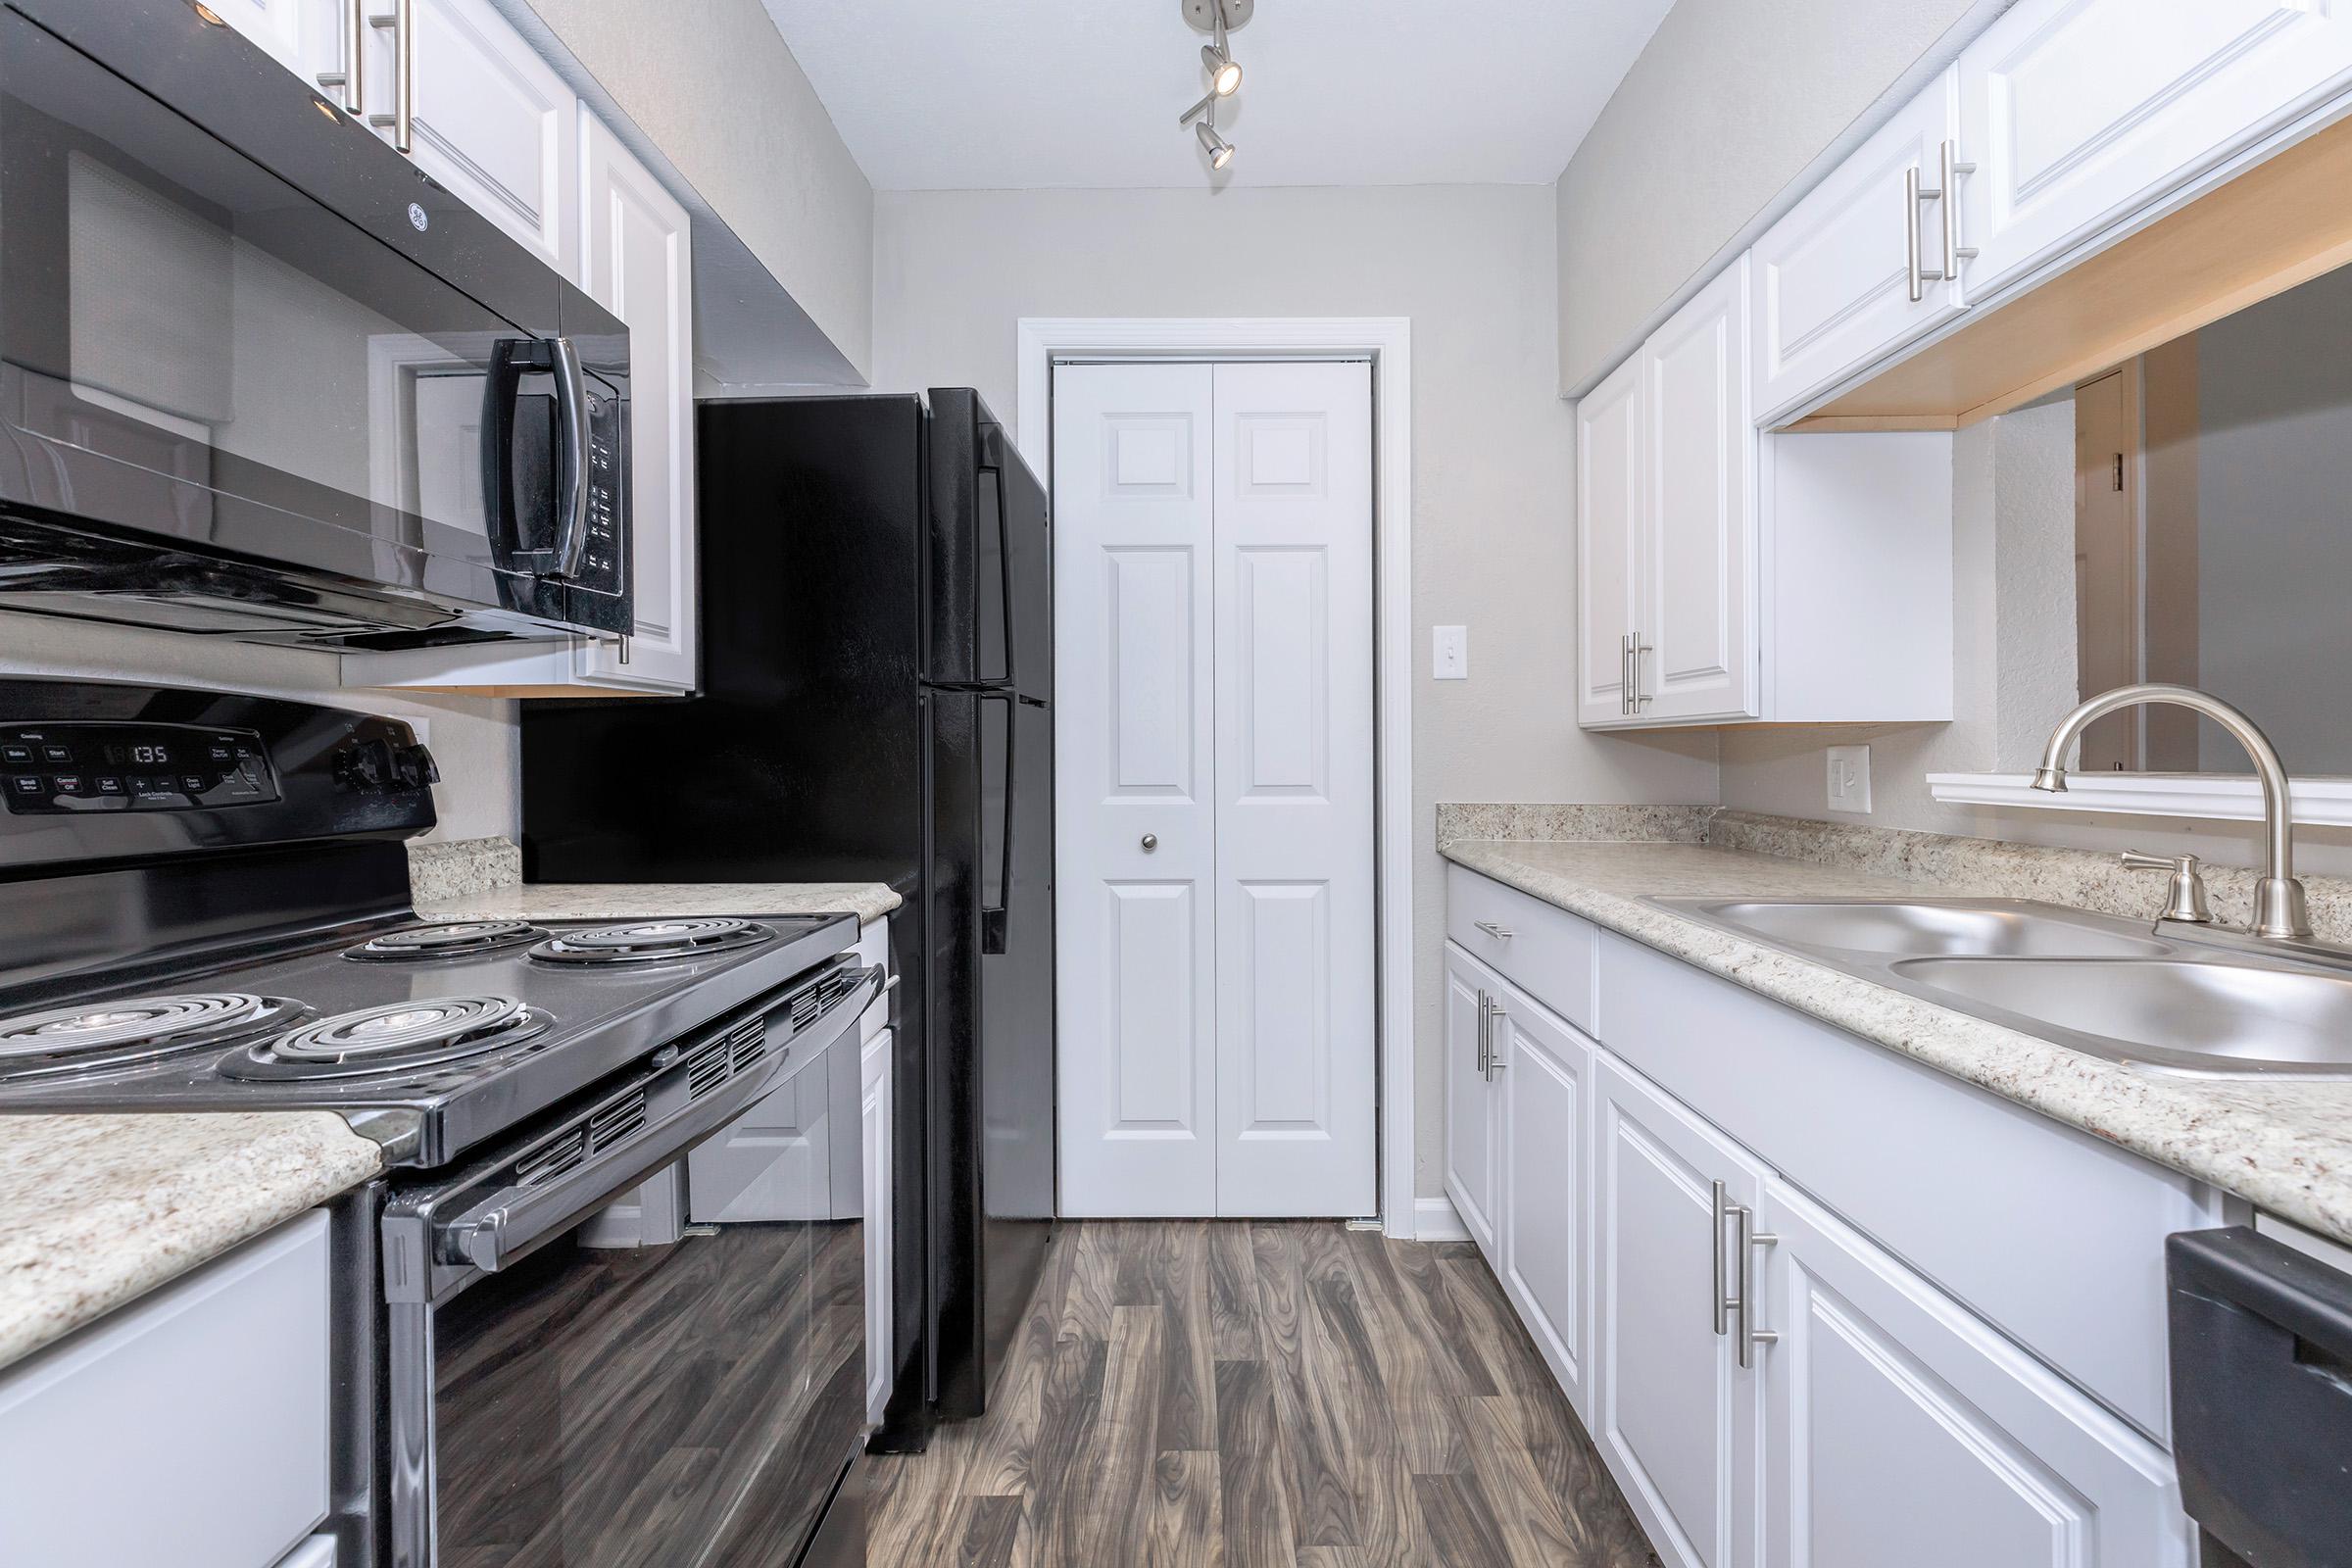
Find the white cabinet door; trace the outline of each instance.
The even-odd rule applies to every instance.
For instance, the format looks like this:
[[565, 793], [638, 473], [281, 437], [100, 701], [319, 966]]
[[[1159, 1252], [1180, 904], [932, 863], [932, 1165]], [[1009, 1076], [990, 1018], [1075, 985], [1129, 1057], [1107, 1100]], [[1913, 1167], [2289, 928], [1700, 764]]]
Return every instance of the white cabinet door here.
[[1653, 720], [1752, 717], [1757, 697], [1755, 482], [1757, 435], [1751, 419], [1748, 374], [1748, 260], [1743, 255], [1655, 332], [1642, 351], [1647, 528], [1638, 577], [1634, 704], [1640, 716]]
[[2043, 1568], [2187, 1568], [2192, 1547], [2168, 1456], [2096, 1403], [1775, 1178], [1768, 1183], [1760, 1223], [1779, 1240], [1765, 1251], [1762, 1323], [1781, 1338], [1761, 1351], [1769, 1390], [1767, 1512], [1770, 1568], [1964, 1568], [2032, 1563]]
[[1948, 71], [1844, 161], [1759, 239], [1751, 251], [1754, 285], [1754, 399], [1759, 418], [1767, 424], [1953, 317], [1963, 304], [1956, 282], [1921, 280], [1914, 300], [1912, 270], [1941, 271], [1941, 213], [1936, 202], [1914, 203], [1907, 181], [1915, 176], [1923, 189], [1939, 186], [1942, 145], [1959, 137], [1957, 71]]
[[2352, 5], [2345, 0], [2035, 0], [2008, 12], [1963, 52], [1959, 63], [1963, 155], [1977, 170], [1960, 181], [1965, 241], [1980, 253], [1961, 270], [1972, 295], [1981, 298], [2139, 208], [2149, 206], [2352, 81]]
[[1578, 719], [1584, 726], [1620, 724], [1630, 720], [1628, 688], [1629, 641], [1635, 622], [1636, 577], [1643, 530], [1642, 356], [1637, 353], [1578, 402], [1576, 414], [1579, 626]]
[[866, 1404], [868, 1421], [879, 1423], [892, 1391], [894, 1378], [892, 1122], [893, 1030], [886, 1029], [863, 1045], [861, 1057], [863, 1089], [861, 1104], [866, 1311]]
[[1762, 1168], [1696, 1117], [1603, 1053], [1595, 1065], [1595, 1347], [1592, 1431], [1658, 1553], [1674, 1568], [1749, 1568], [1758, 1555], [1759, 1400], [1756, 1370], [1740, 1367], [1733, 1334], [1737, 1320], [1720, 1311], [1733, 1266], [1734, 1226], [1717, 1206], [1714, 1183], [1723, 1183], [1724, 1204], [1758, 1205], [1763, 1186]]
[[[579, 275], [577, 98], [558, 74], [485, 0], [414, 0], [414, 122], [411, 154], [420, 169], [528, 247], [568, 279]], [[393, 28], [371, 27], [368, 48], [367, 108], [371, 118], [389, 113], [395, 103], [399, 50]]]
[[1446, 1190], [1461, 1220], [1492, 1265], [1496, 1259], [1496, 1190], [1499, 1166], [1496, 1104], [1487, 1064], [1487, 1004], [1501, 983], [1490, 971], [1449, 943], [1446, 949], [1444, 1010], [1446, 1107]]
[[1517, 989], [1506, 985], [1490, 1036], [1494, 1056], [1500, 1129], [1500, 1279], [1508, 1296], [1579, 1415], [1589, 1418], [1587, 1360], [1588, 1143], [1593, 1053], [1592, 1043]]
[[578, 116], [584, 173], [582, 287], [630, 329], [630, 517], [635, 631], [624, 638], [575, 638], [575, 671], [584, 684], [685, 693], [697, 685], [697, 554], [690, 221], [685, 210], [599, 121], [582, 109]]

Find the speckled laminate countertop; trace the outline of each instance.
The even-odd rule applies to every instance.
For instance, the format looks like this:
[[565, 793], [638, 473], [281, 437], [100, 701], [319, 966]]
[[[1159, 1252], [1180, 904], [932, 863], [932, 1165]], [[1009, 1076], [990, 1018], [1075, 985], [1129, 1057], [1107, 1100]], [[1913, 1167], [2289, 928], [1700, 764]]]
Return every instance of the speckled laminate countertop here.
[[744, 884], [511, 884], [446, 896], [419, 895], [416, 913], [427, 919], [580, 919], [649, 917], [667, 915], [736, 915], [853, 912], [864, 923], [892, 912], [904, 901], [883, 883]]
[[1907, 996], [1786, 951], [1721, 931], [1642, 901], [1647, 897], [1958, 896], [1999, 888], [1901, 880], [1822, 863], [1697, 845], [1587, 842], [1480, 841], [1446, 844], [1441, 853], [1454, 861], [1785, 1004], [2213, 1185], [2342, 1243], [2352, 1244], [2352, 1084], [2186, 1078], [2143, 1073]]
[[381, 1168], [377, 1147], [328, 1112], [0, 1116], [0, 1366], [5, 1366], [177, 1276], [370, 1178]]

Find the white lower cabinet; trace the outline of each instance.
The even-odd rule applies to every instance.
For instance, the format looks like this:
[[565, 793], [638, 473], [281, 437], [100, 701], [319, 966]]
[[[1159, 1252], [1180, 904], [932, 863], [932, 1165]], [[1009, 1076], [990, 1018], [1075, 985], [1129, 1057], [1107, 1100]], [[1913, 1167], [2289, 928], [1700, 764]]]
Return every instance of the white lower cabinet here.
[[1770, 1568], [1980, 1568], [1992, 1564], [2034, 1564], [2038, 1568], [2135, 1568], [2188, 1563], [2189, 1544], [2167, 1453], [1776, 1177], [1766, 1183], [1760, 1225], [1773, 1237], [1757, 1312], [1779, 1339], [1763, 1352], [1768, 1399], [1766, 1510]]
[[1489, 1004], [1501, 982], [1491, 970], [1449, 943], [1446, 950], [1445, 1009], [1446, 1190], [1466, 1229], [1492, 1264], [1496, 1260], [1495, 1195], [1498, 1173], [1497, 1109], [1486, 1054]]
[[1586, 1216], [1590, 1184], [1585, 1137], [1595, 1054], [1590, 1041], [1509, 985], [1503, 987], [1502, 1012], [1490, 1020], [1490, 1043], [1500, 1125], [1499, 1275], [1505, 1291], [1579, 1415], [1588, 1417]]
[[1730, 1298], [1736, 1226], [1723, 1218], [1730, 1205], [1759, 1206], [1763, 1168], [1682, 1106], [1603, 1054], [1596, 1071], [1595, 1200], [1596, 1363], [1592, 1433], [1662, 1559], [1681, 1568], [1743, 1568], [1758, 1561], [1758, 1390], [1755, 1369], [1740, 1364], [1735, 1320], [1722, 1306]]
[[297, 1565], [320, 1561], [309, 1537], [330, 1507], [329, 1231], [325, 1212], [314, 1210], [206, 1265], [0, 1374], [0, 1562], [33, 1568], [114, 1568], [148, 1563], [182, 1568], [269, 1568], [292, 1552]]
[[[2143, 1163], [2059, 1127], [1991, 1115], [1981, 1091], [1904, 1071], [1877, 1047], [1814, 1027], [1790, 1034], [1793, 1012], [1605, 934], [1596, 946], [1596, 980], [1526, 971], [1510, 945], [1493, 967], [1449, 940], [1446, 951], [1446, 1190], [1664, 1561], [1673, 1568], [2189, 1568], [2194, 1553], [2172, 1460], [2128, 1370], [2163, 1353], [2162, 1233], [2228, 1221], [2220, 1197]], [[1726, 1041], [1786, 1068], [1805, 1089], [1797, 1101], [1726, 1064]], [[1559, 1020], [1529, 992], [1595, 997], [1592, 1037]], [[1995, 1165], [1971, 1189], [1962, 1164], [1921, 1188], [1945, 1147], [1977, 1147]], [[1449, 917], [1493, 909], [1495, 885], [1457, 871]], [[2032, 1218], [2008, 1199], [2005, 1167], [2022, 1163], [2042, 1180]], [[2040, 1277], [2023, 1297], [1983, 1261], [2007, 1250]], [[1527, 951], [1537, 965], [1586, 949], [1558, 940]], [[1926, 1152], [1908, 1162], [1885, 1143], [1889, 1123]], [[2075, 1331], [2068, 1313], [2103, 1324], [2113, 1347]], [[1830, 1078], [1814, 1071], [1839, 1044], [1855, 1054]], [[1920, 1214], [1933, 1215], [1934, 1246], [1915, 1233]], [[1669, 1004], [1689, 987], [1706, 992], [1690, 1006]]]

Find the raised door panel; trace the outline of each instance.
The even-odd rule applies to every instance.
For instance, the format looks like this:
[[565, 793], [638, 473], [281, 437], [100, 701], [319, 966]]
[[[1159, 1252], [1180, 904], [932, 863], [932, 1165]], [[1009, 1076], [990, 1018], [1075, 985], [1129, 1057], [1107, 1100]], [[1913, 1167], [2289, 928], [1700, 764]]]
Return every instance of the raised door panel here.
[[1368, 363], [1222, 364], [1213, 368], [1214, 442], [1217, 1077], [1219, 1119], [1218, 1214], [1365, 1216], [1376, 1209], [1374, 1013], [1371, 382]]
[[1577, 403], [1577, 516], [1579, 625], [1578, 718], [1587, 727], [1630, 723], [1629, 638], [1634, 629], [1636, 582], [1641, 538], [1643, 530], [1642, 356], [1637, 353]]
[[2063, 254], [2109, 223], [2152, 205], [2352, 82], [2352, 4], [2345, 0], [2049, 0], [2010, 10], [1964, 52], [1959, 63], [1963, 151], [1977, 170], [1961, 181], [1965, 241], [1980, 252], [1962, 270], [1971, 294], [1982, 297]]
[[1653, 721], [1755, 716], [1757, 595], [1754, 537], [1756, 446], [1746, 367], [1748, 263], [1744, 255], [1690, 301], [1649, 339], [1642, 352], [1647, 522], [1638, 573], [1634, 707], [1638, 717]]
[[1765, 1265], [1763, 1316], [1781, 1339], [1766, 1348], [1770, 1443], [1766, 1508], [1771, 1568], [1976, 1568], [1994, 1563], [2056, 1568], [2187, 1568], [2190, 1544], [2168, 1456], [2064, 1381], [1778, 1180], [1769, 1183], [1761, 1224], [1778, 1239]]
[[1446, 1112], [1446, 1190], [1466, 1229], [1492, 1263], [1496, 1258], [1495, 1189], [1497, 1171], [1494, 1099], [1485, 1067], [1484, 1004], [1500, 983], [1449, 943], [1446, 954], [1444, 1010]]
[[1589, 1418], [1587, 1268], [1589, 1174], [1587, 1126], [1591, 1107], [1592, 1048], [1590, 1042], [1511, 986], [1502, 997], [1503, 1015], [1494, 1025], [1500, 1131], [1500, 1278], [1538, 1347], [1580, 1415]]
[[1915, 173], [1924, 189], [1938, 185], [1942, 145], [1958, 135], [1957, 72], [1947, 72], [1833, 171], [1756, 242], [1750, 254], [1754, 284], [1754, 400], [1759, 418], [1767, 425], [1956, 315], [1962, 303], [1956, 283], [1921, 279], [1915, 300], [1911, 269], [1940, 271], [1941, 224], [1933, 207], [1914, 204], [1906, 181]]
[[583, 287], [630, 329], [630, 533], [635, 629], [626, 638], [575, 640], [575, 667], [584, 682], [638, 690], [687, 692], [698, 682], [697, 628], [698, 588], [693, 381], [692, 260], [688, 214], [604, 124], [582, 110], [579, 117], [585, 178]]
[[[1211, 382], [1207, 365], [1063, 366], [1055, 371], [1054, 425], [1056, 706], [1061, 719], [1055, 751], [1060, 1209], [1066, 1215], [1213, 1215], [1217, 1205], [1215, 792]], [[1280, 920], [1262, 939], [1280, 944], [1298, 929]]]
[[1730, 1228], [1717, 1211], [1712, 1184], [1723, 1181], [1728, 1201], [1754, 1207], [1761, 1195], [1762, 1173], [1747, 1157], [1680, 1106], [1603, 1054], [1595, 1069], [1596, 1304], [1592, 1432], [1653, 1545], [1675, 1568], [1746, 1568], [1758, 1555], [1757, 1469], [1760, 1439], [1755, 1373], [1739, 1365], [1733, 1342], [1715, 1310], [1729, 1263]]
[[[420, 168], [539, 255], [566, 278], [579, 278], [577, 98], [560, 76], [490, 5], [489, 0], [415, 0], [413, 156]], [[373, 26], [368, 49], [368, 108], [372, 116], [394, 104], [397, 51], [392, 29]]]

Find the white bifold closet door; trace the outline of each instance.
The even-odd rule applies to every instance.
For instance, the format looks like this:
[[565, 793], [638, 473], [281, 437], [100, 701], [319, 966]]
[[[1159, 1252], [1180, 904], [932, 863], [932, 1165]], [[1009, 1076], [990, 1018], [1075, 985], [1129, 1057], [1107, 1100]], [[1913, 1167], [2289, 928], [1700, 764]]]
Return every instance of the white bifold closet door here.
[[1060, 1211], [1068, 1216], [1363, 1215], [1375, 1210], [1373, 525], [1370, 366], [1353, 362], [1062, 366], [1054, 373], [1054, 458], [1056, 551], [1057, 863]]

